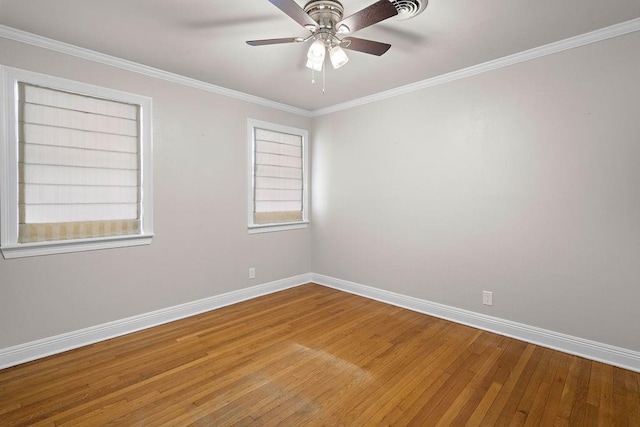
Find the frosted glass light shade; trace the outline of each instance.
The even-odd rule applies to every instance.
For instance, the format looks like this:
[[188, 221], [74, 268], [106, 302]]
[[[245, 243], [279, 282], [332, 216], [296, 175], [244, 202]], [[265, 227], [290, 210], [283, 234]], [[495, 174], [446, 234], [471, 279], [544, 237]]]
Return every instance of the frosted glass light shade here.
[[349, 59], [344, 50], [340, 46], [336, 46], [330, 49], [330, 59], [334, 69], [338, 69], [347, 63]]
[[317, 62], [311, 61], [313, 60], [308, 59], [306, 65], [306, 67], [315, 71], [322, 71], [323, 61]]
[[324, 61], [326, 51], [324, 42], [321, 40], [315, 40], [311, 45], [308, 51], [308, 59], [315, 63]]
[[326, 53], [325, 45], [322, 40], [315, 40], [311, 45], [308, 51], [307, 57], [308, 59], [306, 67], [316, 71], [321, 71], [324, 61]]

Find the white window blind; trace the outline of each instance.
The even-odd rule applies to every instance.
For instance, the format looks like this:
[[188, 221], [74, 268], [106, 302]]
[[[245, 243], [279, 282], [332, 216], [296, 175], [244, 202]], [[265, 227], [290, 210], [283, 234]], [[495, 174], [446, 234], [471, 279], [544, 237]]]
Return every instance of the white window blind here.
[[270, 224], [303, 221], [303, 184], [303, 138], [299, 135], [280, 132], [255, 127], [254, 132], [254, 193], [253, 198], [254, 204], [253, 223], [258, 224]]
[[19, 220], [18, 243], [136, 234], [140, 232], [140, 165], [139, 106], [23, 83], [19, 83], [19, 165]]

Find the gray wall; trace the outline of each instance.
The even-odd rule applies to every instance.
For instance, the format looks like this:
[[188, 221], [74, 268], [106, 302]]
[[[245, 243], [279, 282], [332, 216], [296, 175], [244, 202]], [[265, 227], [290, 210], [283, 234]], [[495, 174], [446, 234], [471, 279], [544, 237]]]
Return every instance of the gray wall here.
[[[251, 286], [310, 272], [311, 231], [301, 230], [253, 235], [247, 235], [246, 117], [310, 129], [310, 119], [65, 55], [0, 38], [0, 64], [11, 66], [153, 97], [154, 131], [155, 238], [150, 246], [10, 260], [0, 259], [0, 348], [7, 347]], [[248, 280], [248, 267], [256, 267], [256, 280]]]
[[[640, 252], [640, 139], [639, 101], [640, 34], [636, 33], [551, 56], [311, 120], [305, 118], [7, 40], [0, 38], [0, 60], [2, 64], [150, 96], [154, 99], [155, 237], [152, 246], [0, 261], [0, 349], [310, 271], [639, 351]], [[312, 129], [312, 229], [254, 235], [246, 233], [246, 117]], [[481, 290], [494, 291], [494, 307], [481, 306]], [[257, 267], [257, 280], [247, 280], [247, 268]]]
[[[635, 33], [394, 98], [316, 118], [313, 125], [313, 272], [452, 306], [640, 351], [640, 162], [640, 33]], [[481, 305], [481, 290], [493, 291], [494, 307]]]

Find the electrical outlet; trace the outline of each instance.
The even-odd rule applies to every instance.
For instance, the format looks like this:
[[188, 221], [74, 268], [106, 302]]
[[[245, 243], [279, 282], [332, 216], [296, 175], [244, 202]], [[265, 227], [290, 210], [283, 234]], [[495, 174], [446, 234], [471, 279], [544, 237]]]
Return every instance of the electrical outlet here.
[[492, 292], [490, 291], [483, 291], [483, 295], [482, 302], [484, 305], [492, 306], [493, 305], [492, 296]]
[[256, 273], [255, 268], [251, 267], [253, 268], [249, 268], [249, 279], [254, 279], [256, 277]]

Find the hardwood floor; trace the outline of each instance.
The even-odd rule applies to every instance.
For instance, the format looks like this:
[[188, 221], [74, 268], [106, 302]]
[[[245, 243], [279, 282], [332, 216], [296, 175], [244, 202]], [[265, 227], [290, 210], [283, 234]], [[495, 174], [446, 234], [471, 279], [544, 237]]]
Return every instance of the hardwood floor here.
[[503, 425], [560, 426], [567, 425], [640, 426], [640, 374], [533, 345], [319, 286], [309, 284], [126, 336], [0, 371], [0, 426], [27, 425], [250, 425]]

